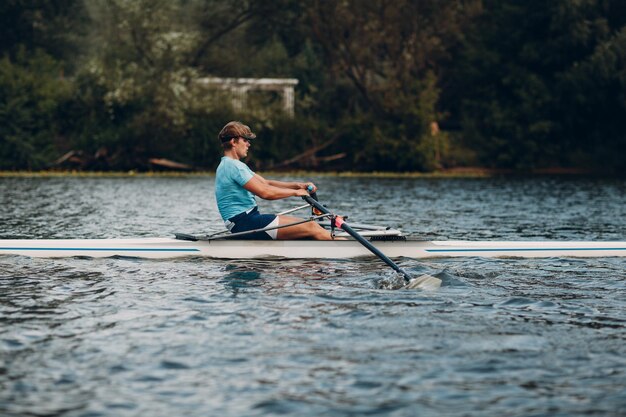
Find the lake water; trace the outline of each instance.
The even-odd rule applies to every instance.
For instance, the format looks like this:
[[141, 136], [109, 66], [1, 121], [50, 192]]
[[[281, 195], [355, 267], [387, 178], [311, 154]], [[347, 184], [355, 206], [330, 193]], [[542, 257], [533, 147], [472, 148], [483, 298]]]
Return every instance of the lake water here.
[[[378, 260], [232, 261], [193, 258], [176, 260], [108, 259], [36, 259], [0, 255], [0, 416], [358, 416], [362, 415], [399, 416], [527, 416], [626, 415], [626, 258], [470, 259], [397, 260], [408, 272], [438, 274], [444, 285], [437, 291], [383, 289], [397, 277]], [[311, 178], [318, 184], [320, 201], [355, 221], [388, 225], [425, 239], [572, 240], [626, 240], [626, 181], [570, 178], [424, 179], [337, 178], [324, 176]], [[213, 199], [213, 177], [180, 177], [72, 178], [0, 178], [0, 238], [102, 238], [170, 235], [174, 232], [207, 233], [223, 229]], [[302, 204], [298, 199], [261, 203], [262, 211], [279, 211]]]

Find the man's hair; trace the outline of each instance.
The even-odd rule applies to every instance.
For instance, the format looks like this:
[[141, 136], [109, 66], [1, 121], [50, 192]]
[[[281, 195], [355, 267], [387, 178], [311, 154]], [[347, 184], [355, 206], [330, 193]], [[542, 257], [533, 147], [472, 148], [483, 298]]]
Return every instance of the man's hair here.
[[222, 144], [225, 151], [232, 148], [230, 141], [230, 139], [240, 137], [253, 138], [257, 135], [254, 135], [249, 127], [240, 122], [236, 121], [231, 121], [225, 125], [219, 133], [218, 138]]

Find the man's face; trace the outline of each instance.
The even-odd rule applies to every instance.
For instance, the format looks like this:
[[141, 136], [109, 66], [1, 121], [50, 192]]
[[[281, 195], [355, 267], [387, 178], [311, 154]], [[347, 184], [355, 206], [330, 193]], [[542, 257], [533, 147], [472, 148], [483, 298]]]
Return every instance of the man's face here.
[[233, 148], [240, 159], [246, 157], [248, 153], [248, 150], [250, 146], [250, 142], [248, 139], [241, 137], [238, 138], [234, 140]]

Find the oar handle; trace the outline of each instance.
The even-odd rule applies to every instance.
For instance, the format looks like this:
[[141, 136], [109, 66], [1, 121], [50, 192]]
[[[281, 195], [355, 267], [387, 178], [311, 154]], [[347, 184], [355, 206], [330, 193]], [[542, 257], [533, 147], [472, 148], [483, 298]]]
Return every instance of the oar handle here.
[[[337, 226], [339, 227], [360, 243], [371, 252], [396, 271], [404, 275], [405, 279], [409, 282], [412, 278], [412, 276], [402, 269], [378, 249], [342, 220], [343, 221], [337, 222]], [[332, 214], [330, 211], [311, 196], [303, 196], [302, 198], [313, 207], [325, 214]]]
[[313, 191], [314, 189], [315, 188], [311, 185], [308, 185], [306, 189], [310, 196], [316, 201], [318, 201], [318, 199], [316, 194], [317, 193]]
[[[317, 193], [313, 191], [314, 187], [312, 185], [308, 185], [310, 186], [307, 186], [307, 190], [310, 196], [313, 200], [318, 201]], [[321, 215], [324, 212], [319, 211], [315, 206], [311, 205], [311, 214], [317, 216]]]

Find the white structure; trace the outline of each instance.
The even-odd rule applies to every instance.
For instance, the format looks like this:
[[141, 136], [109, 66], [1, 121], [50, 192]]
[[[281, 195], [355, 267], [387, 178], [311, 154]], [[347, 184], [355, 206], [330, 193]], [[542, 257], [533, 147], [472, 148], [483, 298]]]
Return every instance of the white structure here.
[[251, 90], [279, 92], [282, 96], [282, 107], [285, 112], [291, 116], [294, 116], [294, 89], [299, 80], [291, 78], [286, 79], [270, 78], [230, 78], [208, 77], [199, 79], [198, 82], [204, 85], [223, 90], [228, 90], [232, 95], [232, 104], [234, 109], [238, 111], [243, 110], [247, 94]]

